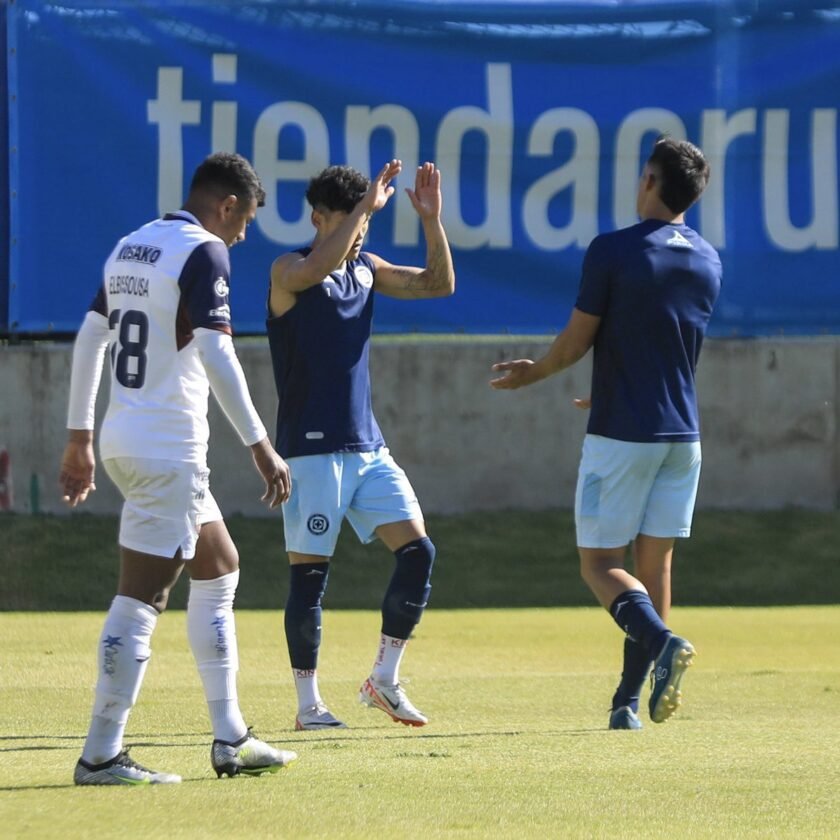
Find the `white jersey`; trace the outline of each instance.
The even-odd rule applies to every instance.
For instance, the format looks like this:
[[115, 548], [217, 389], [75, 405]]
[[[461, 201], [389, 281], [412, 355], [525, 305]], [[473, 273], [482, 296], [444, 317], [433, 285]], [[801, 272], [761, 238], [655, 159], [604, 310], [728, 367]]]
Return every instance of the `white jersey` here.
[[100, 435], [100, 457], [140, 457], [204, 463], [210, 433], [207, 419], [209, 380], [192, 337], [194, 328], [208, 328], [230, 334], [229, 280], [230, 270], [228, 250], [222, 240], [202, 227], [194, 216], [182, 210], [147, 224], [120, 240], [105, 264], [103, 285], [91, 308], [108, 319], [111, 372], [110, 402]]

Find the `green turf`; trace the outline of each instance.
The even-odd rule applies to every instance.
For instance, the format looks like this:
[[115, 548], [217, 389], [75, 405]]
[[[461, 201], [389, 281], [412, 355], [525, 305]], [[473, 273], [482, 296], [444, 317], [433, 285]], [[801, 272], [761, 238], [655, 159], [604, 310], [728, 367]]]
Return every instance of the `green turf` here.
[[[692, 539], [677, 542], [674, 578], [675, 603], [686, 605], [749, 605], [828, 604], [840, 602], [840, 564], [836, 558], [840, 538], [840, 518], [834, 513], [791, 510], [767, 512], [700, 511], [696, 516]], [[541, 512], [500, 512], [428, 517], [428, 528], [438, 548], [431, 603], [444, 608], [477, 607], [590, 605], [594, 601], [579, 579], [572, 514], [566, 510]], [[116, 584], [116, 518], [83, 514], [61, 517], [2, 514], [0, 518], [0, 610], [101, 610], [110, 602]], [[242, 574], [237, 604], [242, 608], [278, 609], [286, 600], [287, 576], [280, 519], [231, 517], [227, 522], [240, 551]], [[378, 606], [394, 561], [382, 544], [361, 546], [346, 525], [336, 553], [326, 604], [333, 608], [366, 609]], [[187, 588], [182, 581], [174, 591], [171, 606], [183, 607]]]
[[379, 617], [373, 612], [327, 611], [320, 672], [325, 698], [351, 728], [335, 733], [294, 733], [294, 703], [279, 617], [269, 612], [240, 612], [238, 622], [242, 662], [240, 685], [245, 713], [267, 739], [299, 751], [299, 762], [274, 777], [215, 780], [208, 763], [209, 733], [201, 692], [185, 639], [184, 613], [168, 613], [159, 623], [147, 680], [129, 725], [128, 742], [141, 762], [185, 776], [181, 786], [139, 789], [81, 789], [69, 784], [89, 715], [100, 614], [0, 614], [3, 653], [0, 663], [0, 823], [6, 837], [229, 837], [347, 838], [397, 837], [824, 838], [840, 836], [840, 762], [840, 663], [836, 651], [839, 607], [765, 609], [676, 609], [671, 623], [695, 642], [700, 655], [683, 683], [685, 704], [673, 721], [636, 732], [606, 732], [606, 708], [619, 665], [620, 633], [598, 609], [429, 611], [409, 648], [403, 670], [411, 697], [432, 719], [423, 730], [408, 730], [355, 703], [355, 693], [373, 658]]

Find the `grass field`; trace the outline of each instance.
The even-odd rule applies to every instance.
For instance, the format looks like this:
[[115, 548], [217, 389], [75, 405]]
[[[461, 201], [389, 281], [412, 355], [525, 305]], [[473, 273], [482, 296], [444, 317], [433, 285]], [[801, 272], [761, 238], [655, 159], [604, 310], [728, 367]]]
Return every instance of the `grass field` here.
[[94, 676], [94, 646], [103, 620], [100, 613], [0, 613], [0, 834], [5, 837], [366, 837], [643, 837], [648, 838], [840, 837], [840, 727], [840, 660], [836, 654], [840, 607], [792, 608], [679, 608], [670, 623], [694, 641], [701, 655], [684, 682], [685, 706], [672, 721], [637, 732], [606, 732], [606, 708], [619, 667], [620, 633], [603, 611], [594, 608], [429, 610], [409, 649], [403, 671], [411, 697], [432, 719], [426, 728], [410, 731], [356, 704], [356, 691], [374, 656], [379, 619], [375, 612], [327, 611], [321, 665], [322, 687], [333, 711], [351, 726], [346, 732], [294, 733], [294, 696], [277, 612], [240, 612], [238, 622], [242, 662], [240, 686], [246, 716], [266, 739], [296, 748], [301, 759], [274, 778], [216, 780], [207, 760], [210, 736], [199, 684], [186, 644], [183, 612], [167, 613], [159, 623], [146, 684], [129, 725], [128, 740], [141, 763], [184, 775], [182, 786], [139, 789], [73, 788], [70, 779], [87, 724]]

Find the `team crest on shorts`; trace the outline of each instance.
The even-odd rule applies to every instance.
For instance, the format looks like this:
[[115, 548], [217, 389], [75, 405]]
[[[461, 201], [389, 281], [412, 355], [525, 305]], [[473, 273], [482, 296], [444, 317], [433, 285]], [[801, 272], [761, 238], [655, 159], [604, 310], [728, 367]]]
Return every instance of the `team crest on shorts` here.
[[310, 516], [307, 521], [307, 527], [311, 534], [318, 536], [323, 534], [329, 529], [329, 521], [325, 515], [316, 513]]

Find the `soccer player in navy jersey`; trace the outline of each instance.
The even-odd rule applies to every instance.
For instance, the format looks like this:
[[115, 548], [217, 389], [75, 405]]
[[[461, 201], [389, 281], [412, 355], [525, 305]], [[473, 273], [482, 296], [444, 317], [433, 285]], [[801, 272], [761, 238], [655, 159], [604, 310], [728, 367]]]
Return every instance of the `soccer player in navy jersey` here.
[[[490, 381], [496, 389], [513, 389], [532, 384], [575, 364], [594, 345], [591, 399], [576, 402], [592, 409], [581, 459], [575, 499], [576, 531], [583, 579], [626, 634], [623, 673], [612, 703], [609, 725], [611, 729], [639, 729], [642, 725], [637, 713], [641, 690], [653, 662], [649, 714], [654, 723], [665, 721], [681, 703], [680, 681], [696, 653], [690, 642], [674, 634], [667, 627], [671, 601], [670, 577], [675, 538], [689, 536], [700, 471], [700, 432], [695, 386], [695, 370], [706, 329], [721, 286], [721, 263], [716, 251], [685, 223], [684, 213], [700, 196], [708, 183], [709, 167], [700, 149], [687, 142], [660, 136], [643, 170], [636, 197], [640, 224], [594, 238], [585, 255], [579, 295], [568, 323], [542, 359], [501, 362], [492, 367], [504, 375]], [[627, 547], [632, 541], [635, 576], [624, 569]]]
[[66, 503], [75, 508], [94, 488], [93, 414], [104, 357], [108, 348], [111, 371], [110, 400], [98, 443], [103, 465], [125, 499], [120, 522], [120, 577], [99, 643], [98, 676], [90, 728], [73, 777], [78, 785], [134, 785], [178, 783], [181, 777], [144, 768], [123, 749], [123, 733], [143, 681], [157, 619], [166, 607], [169, 593], [185, 565], [191, 578], [187, 617], [188, 638], [202, 680], [214, 735], [210, 761], [218, 776], [274, 772], [296, 758], [295, 753], [274, 748], [254, 737], [242, 718], [237, 693], [238, 656], [233, 603], [239, 577], [239, 557], [210, 489], [206, 457], [208, 442], [208, 394], [211, 389], [247, 447], [267, 488], [263, 498], [274, 508], [290, 495], [289, 469], [275, 451], [254, 408], [231, 338], [229, 248], [245, 239], [246, 229], [266, 195], [252, 166], [238, 154], [213, 154], [195, 170], [185, 207], [145, 225], [119, 240], [105, 264], [103, 280], [74, 345], [68, 416], [68, 435], [59, 478]]
[[394, 194], [393, 180], [401, 170], [401, 161], [391, 160], [372, 181], [349, 166], [330, 166], [310, 181], [307, 192], [315, 234], [312, 246], [280, 256], [272, 265], [267, 326], [279, 402], [276, 447], [292, 470], [292, 494], [284, 509], [286, 547], [290, 562], [290, 588], [285, 613], [286, 638], [298, 697], [297, 730], [344, 728], [323, 703], [317, 681], [317, 661], [321, 638], [321, 603], [342, 520], [346, 517], [363, 543], [379, 538], [395, 555], [397, 563], [383, 600], [380, 642], [372, 673], [360, 689], [360, 702], [385, 712], [395, 721], [418, 727], [429, 721], [408, 699], [399, 682], [399, 667], [409, 638], [428, 601], [435, 548], [426, 533], [421, 509], [406, 475], [391, 456], [372, 411], [368, 358], [375, 292], [400, 299], [425, 299], [452, 295], [455, 283], [451, 254], [441, 220], [440, 171], [430, 162], [417, 168], [414, 190], [405, 189], [422, 225], [426, 241], [426, 267], [396, 266], [361, 248], [371, 218]]

